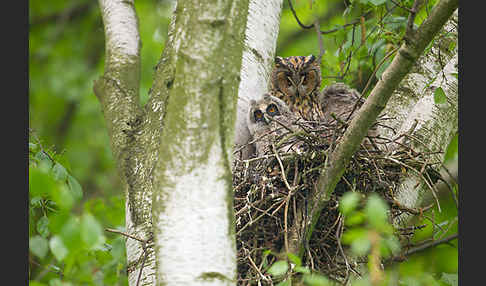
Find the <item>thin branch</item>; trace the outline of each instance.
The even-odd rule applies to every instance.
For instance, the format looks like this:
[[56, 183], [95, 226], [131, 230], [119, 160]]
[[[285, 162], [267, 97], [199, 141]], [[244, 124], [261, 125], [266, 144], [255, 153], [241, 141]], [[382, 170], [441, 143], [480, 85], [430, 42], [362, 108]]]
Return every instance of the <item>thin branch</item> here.
[[113, 233], [120, 234], [127, 237], [138, 241], [144, 243], [148, 242], [147, 241], [143, 239], [139, 238], [124, 232], [114, 229], [105, 228], [105, 231]]
[[[126, 131], [131, 128], [126, 123], [134, 122], [142, 112], [139, 101], [140, 69], [140, 39], [138, 29], [138, 21], [132, 0], [98, 0], [99, 4], [104, 26], [105, 36], [105, 62], [104, 75], [95, 81], [93, 89], [100, 102], [110, 136], [114, 155], [120, 165], [120, 158], [121, 150], [126, 147], [128, 140]], [[124, 170], [119, 170], [122, 174]]]
[[291, 0], [288, 0], [288, 3], [291, 10], [296, 20], [301, 27], [305, 29], [309, 29], [314, 27], [314, 24], [308, 25], [304, 25], [299, 19], [296, 13], [296, 12], [293, 7], [292, 2]]
[[367, 20], [366, 18], [372, 14], [372, 11], [370, 11], [362, 15], [358, 18], [349, 23], [341, 25], [340, 27], [334, 28], [329, 30], [321, 31], [319, 32], [322, 34], [329, 34], [343, 29], [350, 26], [353, 26], [360, 23], [362, 20], [360, 19], [365, 18], [363, 19]]
[[410, 39], [412, 38], [414, 31], [414, 26], [413, 28], [415, 18], [417, 13], [419, 10], [421, 3], [422, 5], [422, 0], [415, 0], [412, 7], [409, 11], [410, 13], [408, 17], [406, 32], [406, 36]]
[[410, 256], [417, 253], [439, 245], [442, 244], [447, 243], [453, 240], [458, 238], [458, 234], [456, 233], [445, 238], [428, 242], [423, 243], [411, 248], [400, 255], [399, 255], [387, 260], [384, 264], [387, 265], [391, 264], [393, 262], [399, 262], [404, 261], [407, 256]]
[[317, 19], [314, 23], [314, 26], [317, 34], [319, 45], [319, 54], [317, 60], [317, 61], [320, 65], [322, 57], [325, 52], [323, 45], [322, 34], [320, 31], [320, 27], [319, 22]]
[[405, 10], [409, 12], [410, 13], [412, 13], [412, 9], [409, 8], [399, 4], [399, 3], [394, 0], [392, 0], [390, 1], [398, 7], [400, 7], [400, 8]]

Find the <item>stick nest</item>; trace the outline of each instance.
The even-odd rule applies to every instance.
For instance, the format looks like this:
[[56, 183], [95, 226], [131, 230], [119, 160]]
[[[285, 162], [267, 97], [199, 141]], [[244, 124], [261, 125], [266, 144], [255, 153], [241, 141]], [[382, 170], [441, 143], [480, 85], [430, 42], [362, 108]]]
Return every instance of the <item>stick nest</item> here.
[[[265, 154], [246, 160], [236, 160], [233, 170], [234, 205], [236, 229], [238, 285], [273, 285], [272, 276], [265, 272], [272, 263], [278, 260], [285, 259], [286, 245], [293, 231], [301, 234], [306, 220], [308, 198], [315, 186], [321, 171], [326, 163], [327, 156], [333, 150], [345, 131], [347, 123], [335, 119], [332, 123], [302, 122], [302, 130], [294, 132], [283, 126], [275, 140], [275, 145]], [[394, 140], [373, 135], [371, 131], [352, 158], [343, 176], [322, 211], [302, 258], [303, 264], [308, 266], [312, 271], [317, 271], [336, 281], [348, 280], [350, 272], [359, 272], [355, 264], [351, 266], [340, 241], [344, 228], [338, 206], [339, 199], [345, 192], [354, 191], [366, 194], [377, 193], [389, 204], [391, 221], [404, 213], [415, 215], [422, 213], [423, 209], [411, 209], [403, 206], [394, 198], [400, 178], [406, 173], [412, 172], [424, 180], [431, 189], [438, 176], [431, 161], [433, 151], [427, 154], [415, 152], [399, 141], [411, 136], [404, 134]], [[374, 126], [386, 127], [387, 118], [381, 117]], [[396, 146], [392, 152], [387, 150], [392, 144]], [[303, 219], [297, 220], [300, 212]], [[413, 235], [412, 230], [406, 235]]]

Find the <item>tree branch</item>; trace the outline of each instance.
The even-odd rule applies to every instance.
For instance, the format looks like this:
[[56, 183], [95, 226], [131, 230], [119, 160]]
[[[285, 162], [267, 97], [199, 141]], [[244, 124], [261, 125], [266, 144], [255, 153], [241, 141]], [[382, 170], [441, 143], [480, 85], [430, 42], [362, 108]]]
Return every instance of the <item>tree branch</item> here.
[[407, 22], [406, 35], [409, 38], [413, 37], [414, 29], [414, 22], [416, 15], [419, 10], [421, 3], [422, 5], [422, 0], [415, 0], [412, 7], [409, 11], [410, 11]]
[[140, 42], [137, 17], [135, 12], [133, 0], [99, 0], [102, 17], [104, 25], [105, 37], [105, 68], [104, 75], [94, 82], [94, 92], [101, 104], [102, 111], [104, 115], [111, 141], [112, 150], [119, 165], [119, 169], [122, 173], [120, 153], [127, 145], [130, 140], [131, 131], [140, 119], [141, 111], [139, 104], [140, 62]]
[[395, 256], [389, 259], [384, 262], [384, 265], [388, 266], [394, 262], [399, 262], [404, 261], [407, 257], [442, 244], [448, 243], [453, 240], [458, 238], [458, 233], [451, 235], [442, 239], [425, 242], [415, 246], [405, 251], [401, 254], [397, 256]]
[[390, 65], [386, 70], [366, 101], [352, 121], [334, 151], [330, 154], [330, 158], [329, 162], [321, 172], [317, 185], [317, 190], [311, 193], [309, 205], [310, 207], [310, 224], [304, 239], [309, 240], [323, 207], [329, 198], [344, 172], [349, 161], [360, 145], [368, 130], [373, 124], [380, 113], [385, 107], [393, 92], [408, 73], [427, 46], [458, 7], [458, 0], [442, 0], [435, 6], [430, 15], [422, 24], [414, 35], [414, 40], [409, 43], [405, 42], [400, 49]]

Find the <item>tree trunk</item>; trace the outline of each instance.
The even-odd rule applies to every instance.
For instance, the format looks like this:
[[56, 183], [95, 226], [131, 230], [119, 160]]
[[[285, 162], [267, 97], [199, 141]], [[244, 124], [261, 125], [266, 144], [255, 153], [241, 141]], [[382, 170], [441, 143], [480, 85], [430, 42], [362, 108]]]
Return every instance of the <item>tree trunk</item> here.
[[[412, 135], [412, 139], [407, 140], [414, 150], [421, 152], [442, 151], [442, 153], [434, 154], [430, 157], [430, 162], [443, 162], [446, 148], [458, 131], [458, 77], [457, 31], [458, 15], [457, 10], [446, 24], [430, 49], [422, 55], [412, 70], [405, 78], [388, 103], [384, 111], [387, 116], [395, 119], [388, 124], [395, 130], [396, 134], [389, 128], [381, 128], [380, 132], [384, 137], [391, 138], [406, 134]], [[430, 195], [431, 191], [418, 174], [411, 172], [400, 181], [396, 199], [405, 207], [412, 208], [420, 207], [423, 197]], [[443, 103], [434, 101], [434, 94], [438, 87], [445, 91], [446, 99]], [[404, 215], [398, 217], [396, 222], [406, 222], [408, 216]], [[439, 171], [443, 165], [438, 164], [434, 166]], [[413, 132], [409, 132], [413, 127]]]
[[[216, 5], [203, 3], [199, 1], [181, 1], [177, 5], [173, 22], [174, 32], [172, 60], [175, 64], [173, 81], [168, 93], [167, 110], [159, 152], [159, 162], [154, 173], [154, 186], [153, 213], [156, 243], [157, 269], [158, 283], [197, 285], [201, 284], [222, 285], [234, 284], [236, 277], [236, 261], [232, 186], [230, 166], [234, 135], [235, 107], [238, 111], [238, 120], [246, 104], [236, 104], [237, 96], [244, 101], [266, 92], [266, 80], [270, 73], [278, 30], [281, 1], [268, 2], [264, 6], [258, 1], [228, 1]], [[261, 33], [262, 27], [272, 27], [268, 33]], [[268, 25], [267, 19], [273, 19], [273, 25]], [[245, 47], [241, 40], [246, 36]]]

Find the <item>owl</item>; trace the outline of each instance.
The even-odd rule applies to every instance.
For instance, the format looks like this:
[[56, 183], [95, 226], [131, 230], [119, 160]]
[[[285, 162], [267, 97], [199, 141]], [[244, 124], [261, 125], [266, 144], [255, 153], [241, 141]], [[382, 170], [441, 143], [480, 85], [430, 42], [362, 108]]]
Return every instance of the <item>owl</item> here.
[[322, 120], [328, 123], [333, 123], [338, 119], [344, 122], [344, 121], [352, 119], [364, 102], [364, 101], [356, 90], [352, 89], [343, 83], [335, 83], [324, 88], [319, 98], [322, 109]]
[[[267, 154], [273, 153], [272, 144], [276, 144], [278, 139], [283, 135], [298, 130], [299, 126], [295, 123], [300, 119], [294, 115], [286, 104], [281, 100], [267, 93], [259, 100], [251, 100], [247, 120], [247, 125], [255, 146], [257, 157]], [[292, 151], [288, 148], [284, 150], [280, 149], [279, 151], [289, 152]], [[298, 146], [292, 146], [292, 148], [298, 148]]]
[[[323, 113], [322, 122], [329, 126], [338, 126], [342, 122], [346, 122], [349, 124], [350, 120], [356, 115], [358, 110], [363, 105], [364, 100], [356, 90], [349, 87], [343, 83], [335, 83], [324, 88], [320, 96], [320, 101]], [[378, 149], [372, 138], [378, 136], [377, 124], [375, 123], [368, 132], [367, 137], [363, 142], [365, 147], [368, 149]]]
[[270, 94], [284, 101], [289, 107], [291, 111], [306, 120], [313, 121], [317, 121], [322, 115], [322, 109], [320, 105], [319, 97], [321, 81], [321, 75], [320, 64], [313, 55], [307, 56], [293, 56], [285, 58], [280, 57], [276, 57], [275, 64], [271, 77]]

